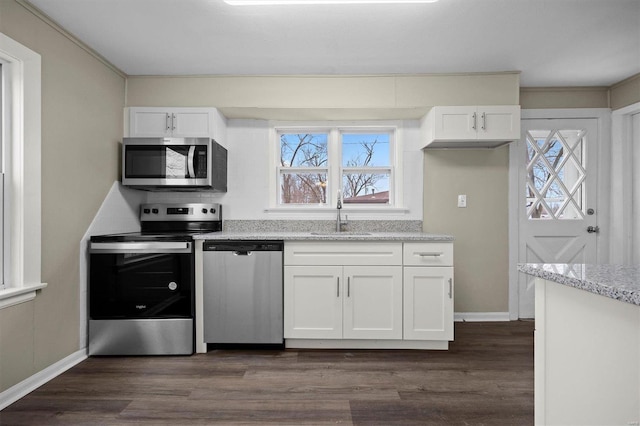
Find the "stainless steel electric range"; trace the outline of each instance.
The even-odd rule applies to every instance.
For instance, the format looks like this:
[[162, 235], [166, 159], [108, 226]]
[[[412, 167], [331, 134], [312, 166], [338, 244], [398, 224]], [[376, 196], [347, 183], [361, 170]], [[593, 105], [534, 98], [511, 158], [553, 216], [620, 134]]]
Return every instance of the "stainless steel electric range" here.
[[89, 248], [89, 355], [186, 355], [194, 353], [195, 282], [194, 275], [194, 234], [220, 231], [222, 227], [221, 205], [189, 203], [185, 204], [142, 204], [140, 212], [141, 232], [91, 236]]

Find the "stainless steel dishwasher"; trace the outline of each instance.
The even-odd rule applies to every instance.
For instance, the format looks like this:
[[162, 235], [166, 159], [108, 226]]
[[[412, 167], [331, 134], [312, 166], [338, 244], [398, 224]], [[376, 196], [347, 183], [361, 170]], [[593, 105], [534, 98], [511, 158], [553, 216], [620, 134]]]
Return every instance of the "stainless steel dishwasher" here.
[[217, 241], [211, 240], [203, 242], [204, 284], [204, 337], [206, 343], [219, 344], [283, 344], [283, 241]]

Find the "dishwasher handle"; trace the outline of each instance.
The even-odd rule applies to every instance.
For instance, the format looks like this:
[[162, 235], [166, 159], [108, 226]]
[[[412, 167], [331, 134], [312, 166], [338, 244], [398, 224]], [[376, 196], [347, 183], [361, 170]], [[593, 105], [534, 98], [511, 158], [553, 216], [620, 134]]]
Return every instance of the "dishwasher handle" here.
[[235, 255], [250, 255], [251, 252], [266, 251], [283, 251], [283, 241], [254, 241], [237, 240], [239, 241], [231, 240], [205, 240], [203, 244], [203, 251], [234, 252]]

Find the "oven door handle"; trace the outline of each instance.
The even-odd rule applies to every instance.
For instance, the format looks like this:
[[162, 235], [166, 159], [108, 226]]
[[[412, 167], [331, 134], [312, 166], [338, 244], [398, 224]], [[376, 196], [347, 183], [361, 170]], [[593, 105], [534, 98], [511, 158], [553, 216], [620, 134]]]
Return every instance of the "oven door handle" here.
[[90, 253], [123, 253], [127, 252], [132, 253], [191, 253], [191, 242], [90, 242]]

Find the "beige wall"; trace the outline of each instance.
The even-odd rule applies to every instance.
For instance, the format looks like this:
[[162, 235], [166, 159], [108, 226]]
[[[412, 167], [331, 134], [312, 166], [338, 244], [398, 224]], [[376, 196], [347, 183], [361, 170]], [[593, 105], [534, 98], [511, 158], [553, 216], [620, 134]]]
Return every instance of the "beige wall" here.
[[[497, 149], [456, 149], [424, 150], [424, 231], [447, 233], [455, 236], [454, 250], [455, 300], [455, 312], [508, 312], [508, 188], [509, 148], [505, 146]], [[457, 197], [460, 193], [467, 195], [467, 208], [457, 208]]]
[[574, 108], [609, 108], [609, 91], [607, 87], [580, 87], [550, 88], [528, 88], [524, 87], [520, 89], [520, 104], [522, 109]]
[[611, 87], [610, 91], [611, 107], [614, 110], [640, 102], [640, 74], [635, 75]]
[[42, 280], [49, 284], [33, 301], [0, 310], [0, 392], [69, 355], [79, 350], [79, 243], [111, 186], [117, 178], [118, 160], [118, 146], [122, 133], [122, 109], [124, 105], [125, 78], [105, 65], [17, 2], [12, 0], [0, 0], [0, 31], [36, 52], [42, 56]]
[[518, 105], [519, 73], [508, 73], [492, 74], [428, 75], [386, 76], [318, 76], [314, 77], [284, 76], [260, 77], [256, 76], [238, 77], [129, 77], [127, 84], [127, 106], [217, 107], [229, 118], [296, 119], [368, 119], [421, 118], [433, 105]]
[[533, 88], [524, 87], [520, 88], [520, 104], [522, 109], [569, 108], [610, 108], [614, 110], [640, 102], [640, 74], [637, 74], [609, 87], [567, 87]]

